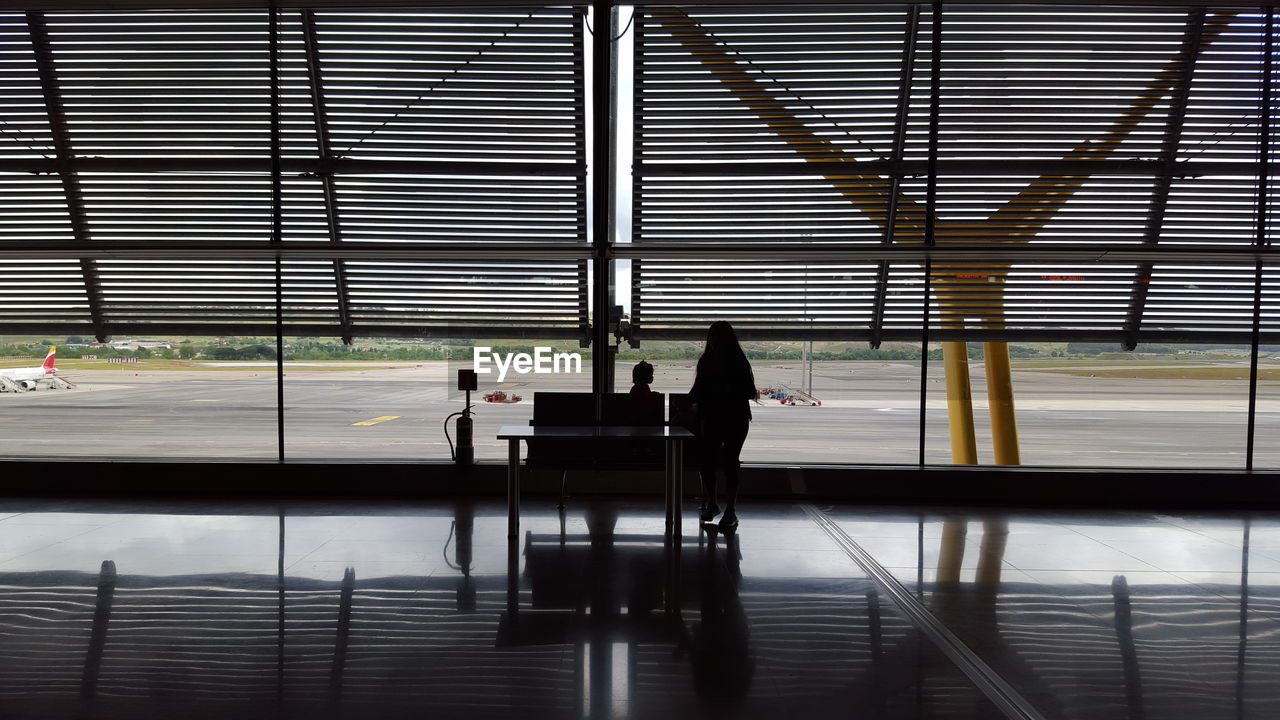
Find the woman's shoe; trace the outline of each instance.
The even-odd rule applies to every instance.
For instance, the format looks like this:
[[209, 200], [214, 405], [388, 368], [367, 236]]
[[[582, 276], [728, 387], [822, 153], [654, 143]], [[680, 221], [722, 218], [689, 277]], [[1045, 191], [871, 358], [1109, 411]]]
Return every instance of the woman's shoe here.
[[731, 512], [726, 512], [719, 522], [719, 527], [723, 530], [735, 529], [738, 525], [738, 519], [735, 512], [729, 511]]
[[709, 523], [713, 521], [716, 515], [720, 514], [720, 509], [718, 505], [714, 503], [708, 506], [704, 505], [700, 511], [700, 521], [704, 523]]

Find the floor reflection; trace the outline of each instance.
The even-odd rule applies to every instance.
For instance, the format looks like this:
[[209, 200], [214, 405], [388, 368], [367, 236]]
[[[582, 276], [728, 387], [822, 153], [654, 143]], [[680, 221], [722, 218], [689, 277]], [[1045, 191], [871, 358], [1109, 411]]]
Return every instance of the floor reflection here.
[[[923, 604], [947, 628], [1048, 718], [1267, 718], [1280, 713], [1280, 671], [1276, 663], [1280, 633], [1280, 525], [1273, 516], [1221, 517], [1178, 517], [1111, 513], [1042, 515], [990, 514], [873, 518], [837, 511], [842, 528], [878, 557], [892, 562], [897, 580], [916, 589]], [[910, 552], [875, 551], [908, 542], [913, 533], [917, 562], [909, 563]]]
[[807, 716], [844, 718], [853, 709], [873, 717], [997, 717], [983, 697], [890, 606], [881, 603], [874, 586], [792, 506], [758, 508], [743, 514], [744, 531], [728, 535], [701, 531], [690, 522], [681, 536], [665, 537], [661, 515], [646, 503], [596, 502], [565, 513], [531, 502], [522, 537], [508, 544], [501, 505], [463, 502], [404, 510], [333, 508], [111, 508], [106, 512], [41, 512], [39, 507], [14, 508], [0, 522], [0, 716], [22, 718], [180, 716], [265, 718], [298, 717], [690, 718]]
[[745, 608], [739, 596], [740, 570], [740, 552], [736, 531], [730, 531], [722, 535], [712, 529], [707, 535], [698, 559], [697, 570], [700, 580], [698, 622], [691, 627], [687, 645], [697, 694], [702, 698], [715, 702], [737, 703], [748, 694], [754, 674], [755, 660], [750, 643], [750, 632]]
[[655, 502], [583, 501], [565, 513], [531, 501], [520, 538], [508, 543], [502, 505], [462, 501], [411, 508], [289, 507], [64, 508], [16, 507], [0, 511], [0, 717], [301, 717], [636, 718], [805, 717], [964, 718], [1002, 716], [955, 663], [943, 656], [902, 610], [918, 603], [1046, 718], [1264, 718], [1280, 714], [1280, 522], [1272, 516], [1166, 516], [1131, 514], [903, 513], [832, 507], [821, 512], [899, 582], [910, 602], [864, 575], [849, 553], [796, 504], [745, 508], [739, 532], [725, 535], [687, 524], [683, 534], [668, 539]]

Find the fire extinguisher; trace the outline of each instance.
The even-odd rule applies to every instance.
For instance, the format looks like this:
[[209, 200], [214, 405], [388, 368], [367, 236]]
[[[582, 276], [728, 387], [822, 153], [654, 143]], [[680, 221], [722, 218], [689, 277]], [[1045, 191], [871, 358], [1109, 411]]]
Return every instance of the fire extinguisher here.
[[473, 426], [473, 421], [470, 415], [470, 408], [469, 404], [458, 419], [456, 427], [457, 437], [457, 449], [455, 455], [455, 462], [460, 465], [471, 465], [474, 461]]
[[450, 440], [452, 458], [456, 464], [468, 466], [474, 463], [473, 423], [471, 413], [470, 392], [478, 388], [478, 379], [474, 370], [460, 370], [458, 372], [458, 389], [465, 392], [465, 402], [463, 411], [450, 414], [445, 420], [445, 436], [449, 440], [448, 424], [450, 419], [458, 417], [456, 429], [457, 435], [457, 444], [455, 448]]

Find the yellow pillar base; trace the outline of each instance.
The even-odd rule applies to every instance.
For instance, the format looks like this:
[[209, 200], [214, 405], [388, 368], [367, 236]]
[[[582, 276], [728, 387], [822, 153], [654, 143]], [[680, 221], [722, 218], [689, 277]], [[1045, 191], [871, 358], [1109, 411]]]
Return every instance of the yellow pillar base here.
[[960, 465], [977, 465], [976, 439], [974, 425], [970, 378], [966, 343], [962, 342], [942, 342], [953, 463]]
[[1020, 465], [1020, 454], [1008, 347], [1006, 343], [987, 342], [983, 345], [991, 420], [994, 460], [996, 465]]

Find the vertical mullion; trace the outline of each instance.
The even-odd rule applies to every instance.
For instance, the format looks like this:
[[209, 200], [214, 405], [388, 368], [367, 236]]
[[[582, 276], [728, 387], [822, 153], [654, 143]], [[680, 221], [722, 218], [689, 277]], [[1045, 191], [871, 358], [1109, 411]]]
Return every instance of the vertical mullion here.
[[[1189, 14], [1179, 61], [1183, 74], [1172, 89], [1169, 113], [1162, 142], [1159, 174], [1153, 187], [1143, 242], [1147, 247], [1158, 244], [1174, 173], [1178, 145], [1182, 134], [1196, 58], [1199, 54], [1205, 15], [1205, 8], [1195, 8]], [[1123, 346], [1124, 350], [1133, 350], [1137, 344], [1154, 265], [1150, 262], [1142, 262], [1136, 272], [1125, 322]]]
[[[1275, 37], [1274, 8], [1268, 8], [1265, 17], [1265, 32], [1262, 65], [1261, 91], [1259, 113], [1259, 144], [1258, 189], [1256, 211], [1256, 232], [1253, 248], [1260, 253], [1270, 245], [1267, 239], [1270, 143], [1272, 65]], [[1260, 345], [1263, 280], [1263, 262], [1259, 254], [1255, 267], [1248, 406], [1246, 437], [1246, 472], [1253, 472], [1255, 447], [1258, 363]]]
[[[931, 13], [931, 53], [927, 177], [924, 237], [926, 248], [932, 248], [935, 244], [935, 216], [937, 200], [937, 171], [940, 112], [942, 31], [942, 2], [933, 2]], [[926, 441], [926, 412], [928, 357], [928, 346], [930, 331], [930, 301], [932, 266], [932, 255], [926, 255], [922, 301], [923, 316], [920, 383], [918, 464], [923, 467], [925, 463]]]
[[[587, 134], [585, 92], [585, 58], [586, 50], [583, 37], [586, 8], [576, 8], [573, 13], [572, 52], [578, 99], [575, 110], [575, 156], [577, 167], [576, 202], [577, 228], [581, 241], [585, 242], [589, 232], [587, 225], [588, 190], [587, 181]], [[593, 339], [591, 320], [592, 315], [591, 278], [591, 262], [582, 260], [579, 264], [579, 344], [583, 347], [590, 347]]]
[[593, 385], [597, 424], [602, 420], [603, 393], [613, 392], [613, 370], [610, 356], [611, 264], [613, 253], [609, 233], [611, 226], [611, 187], [612, 169], [610, 120], [611, 58], [611, 32], [612, 3], [608, 0], [593, 0], [591, 5], [594, 19], [591, 41], [592, 63], [592, 127], [591, 190], [594, 210], [592, 225], [593, 266], [592, 331]]
[[[646, 7], [637, 4], [633, 9], [632, 23], [634, 30], [632, 60], [632, 126], [630, 139], [632, 163], [630, 171], [631, 209], [630, 215], [632, 244], [638, 244], [643, 235], [640, 217], [644, 187], [643, 177], [637, 180], [635, 170], [640, 149], [640, 138], [644, 116], [644, 96], [642, 84], [646, 26]], [[643, 260], [637, 257], [632, 260], [631, 271], [631, 329], [633, 341], [640, 342], [643, 322], [643, 307], [640, 293], [643, 271]]]
[[283, 238], [282, 195], [282, 175], [280, 137], [280, 78], [279, 55], [279, 13], [275, 0], [271, 0], [268, 9], [268, 50], [270, 94], [270, 136], [272, 225], [270, 241], [276, 250], [275, 255], [276, 324], [277, 416], [278, 463], [285, 463], [285, 422], [284, 413], [283, 272], [281, 247]]
[[642, 311], [641, 278], [643, 260], [639, 258], [634, 258], [631, 263], [630, 286], [631, 308], [631, 320], [630, 324], [632, 347], [638, 347]]
[[[321, 65], [313, 9], [306, 8], [301, 11], [301, 18], [319, 155], [321, 168], [319, 173], [322, 183], [327, 223], [331, 242], [336, 246], [342, 244], [342, 234], [332, 162], [334, 159], [332, 155]], [[353, 332], [349, 309], [345, 264], [341, 258], [334, 258], [335, 283], [341, 336], [344, 344], [350, 345], [353, 340]]]

